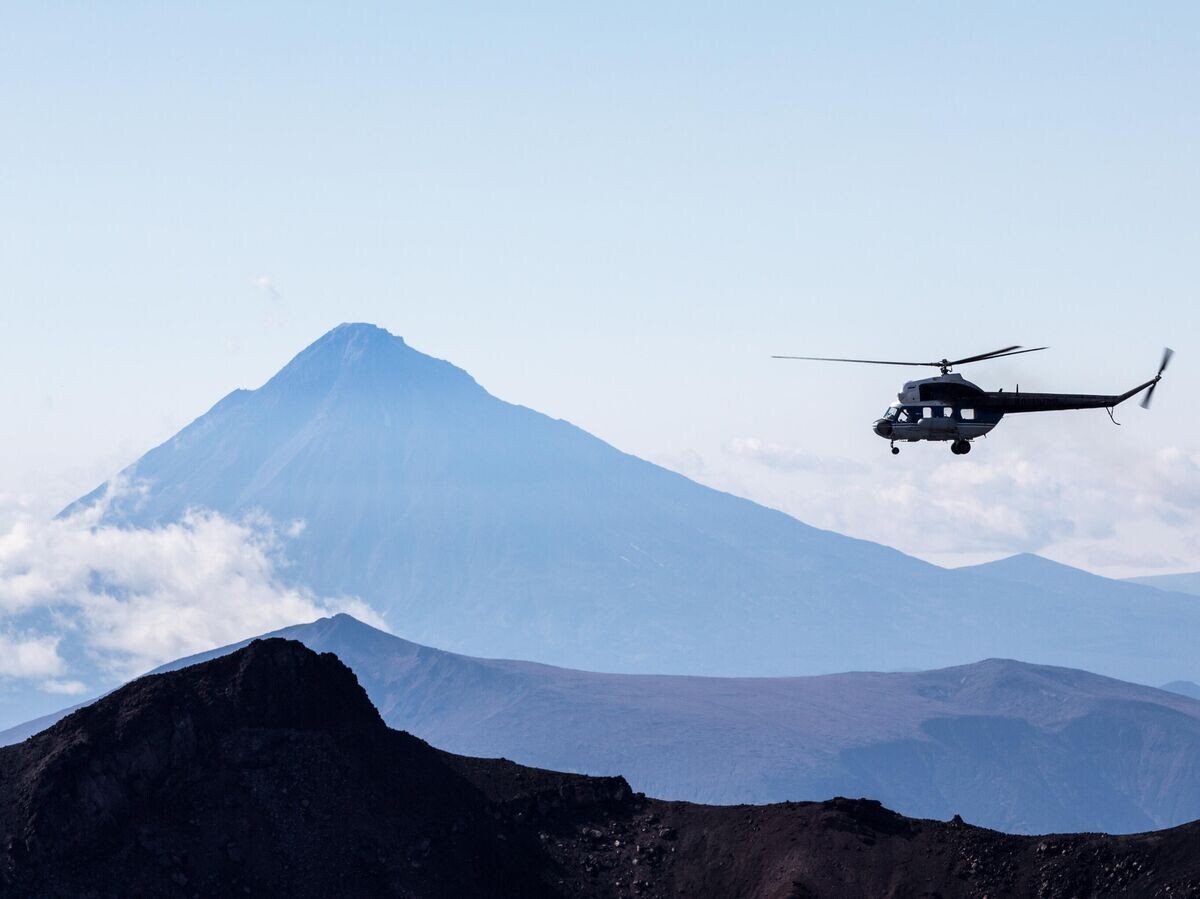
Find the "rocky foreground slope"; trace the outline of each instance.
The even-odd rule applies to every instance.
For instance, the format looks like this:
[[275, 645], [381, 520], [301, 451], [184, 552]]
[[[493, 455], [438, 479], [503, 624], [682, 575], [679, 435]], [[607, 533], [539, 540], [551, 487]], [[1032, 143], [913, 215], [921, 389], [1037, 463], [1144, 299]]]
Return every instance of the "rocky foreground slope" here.
[[270, 639], [201, 665], [141, 679], [23, 743], [0, 751], [0, 896], [90, 896], [580, 896], [801, 897], [828, 896], [1200, 896], [1200, 825], [1128, 837], [1092, 835], [1017, 838], [955, 822], [906, 819], [868, 800], [716, 807], [653, 800], [632, 792], [622, 778], [592, 778], [525, 768], [506, 761], [455, 757], [384, 725], [350, 670], [330, 654], [317, 655], [297, 642]]
[[[664, 798], [723, 804], [818, 799], [835, 795], [870, 796], [909, 816], [948, 819], [957, 813], [977, 824], [1015, 833], [1066, 831], [1137, 832], [1165, 828], [1200, 818], [1200, 701], [1183, 696], [1074, 670], [996, 659], [941, 670], [899, 673], [859, 672], [796, 678], [722, 678], [605, 674], [558, 668], [528, 662], [466, 657], [411, 643], [342, 614], [263, 635], [298, 640], [317, 652], [332, 652], [353, 670], [386, 723], [457, 754], [506, 757], [533, 766], [588, 774], [623, 775], [635, 790]], [[0, 746], [20, 741], [54, 722], [47, 720], [0, 732]], [[172, 670], [233, 651], [250, 640], [163, 666]]]

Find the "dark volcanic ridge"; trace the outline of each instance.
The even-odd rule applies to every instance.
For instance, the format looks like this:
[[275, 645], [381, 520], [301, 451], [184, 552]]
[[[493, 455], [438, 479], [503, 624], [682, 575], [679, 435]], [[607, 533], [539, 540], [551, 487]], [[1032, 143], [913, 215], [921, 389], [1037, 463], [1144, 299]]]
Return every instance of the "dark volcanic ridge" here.
[[293, 641], [269, 639], [200, 665], [140, 679], [23, 743], [0, 750], [0, 893], [6, 896], [226, 896], [231, 895], [791, 897], [852, 896], [1200, 896], [1200, 824], [1123, 838], [1094, 835], [1016, 837], [962, 824], [904, 818], [869, 800], [717, 807], [653, 800], [632, 792], [623, 779], [559, 774], [507, 762], [454, 756], [385, 726], [351, 671], [330, 653], [319, 655]]
[[[710, 804], [756, 804], [825, 798], [833, 795], [870, 796], [909, 817], [948, 819], [957, 813], [979, 825], [1016, 833], [1097, 831], [1128, 834], [1170, 827], [1200, 818], [1200, 701], [1079, 671], [996, 659], [948, 669], [908, 673], [852, 673], [792, 678], [725, 678], [598, 674], [525, 662], [467, 657], [412, 643], [341, 614], [263, 635], [298, 640], [316, 652], [332, 652], [354, 672], [386, 723], [460, 755], [509, 758], [534, 767], [596, 775], [624, 775], [635, 790], [663, 798]], [[59, 720], [51, 717], [0, 732], [0, 746], [22, 741]], [[252, 642], [248, 640], [165, 665], [170, 671], [234, 651]]]

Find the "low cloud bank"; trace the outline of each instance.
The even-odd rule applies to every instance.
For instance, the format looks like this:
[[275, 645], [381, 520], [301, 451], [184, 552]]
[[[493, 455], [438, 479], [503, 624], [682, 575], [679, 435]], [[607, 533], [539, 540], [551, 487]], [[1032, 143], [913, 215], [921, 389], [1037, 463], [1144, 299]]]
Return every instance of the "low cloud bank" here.
[[43, 690], [71, 695], [86, 691], [87, 668], [107, 679], [131, 677], [163, 662], [285, 626], [344, 611], [380, 627], [384, 622], [368, 605], [352, 597], [321, 597], [285, 582], [287, 540], [299, 530], [296, 522], [282, 527], [264, 517], [233, 521], [211, 511], [191, 511], [179, 522], [146, 529], [122, 528], [103, 523], [103, 514], [110, 499], [70, 516], [48, 521], [9, 512], [9, 525], [0, 532], [0, 678], [36, 681]]
[[1045, 426], [982, 442], [969, 457], [954, 457], [940, 445], [905, 446], [900, 457], [891, 457], [882, 441], [870, 463], [819, 457], [806, 446], [746, 436], [729, 440], [712, 460], [699, 459], [688, 473], [705, 483], [771, 505], [815, 525], [894, 546], [906, 552], [952, 565], [1021, 552], [1040, 552], [1069, 563], [1117, 576], [1196, 567], [1200, 552], [1200, 451], [1174, 446], [1147, 448], [1113, 439], [1104, 423], [1080, 421], [1070, 430]]

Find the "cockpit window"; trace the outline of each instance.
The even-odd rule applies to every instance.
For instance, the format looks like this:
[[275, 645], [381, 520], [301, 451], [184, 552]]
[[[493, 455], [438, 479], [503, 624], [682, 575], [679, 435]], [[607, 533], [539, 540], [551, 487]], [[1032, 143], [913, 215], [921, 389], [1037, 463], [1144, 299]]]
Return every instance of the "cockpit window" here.
[[899, 414], [901, 408], [892, 406], [888, 408], [884, 414], [883, 419], [891, 421], [895, 421]]

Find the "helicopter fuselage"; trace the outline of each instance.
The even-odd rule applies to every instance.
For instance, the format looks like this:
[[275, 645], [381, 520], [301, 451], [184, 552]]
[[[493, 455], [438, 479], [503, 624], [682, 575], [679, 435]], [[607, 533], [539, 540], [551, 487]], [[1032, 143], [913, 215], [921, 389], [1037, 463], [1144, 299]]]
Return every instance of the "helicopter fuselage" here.
[[879, 436], [892, 441], [947, 441], [970, 440], [988, 433], [999, 423], [1004, 413], [987, 407], [983, 401], [987, 393], [955, 372], [943, 376], [907, 382], [882, 417], [874, 423], [873, 430]]
[[970, 441], [991, 431], [1005, 415], [1028, 412], [1102, 408], [1111, 409], [1132, 396], [1156, 384], [1161, 376], [1161, 371], [1155, 378], [1118, 395], [1047, 393], [1028, 393], [984, 390], [953, 372], [930, 378], [907, 382], [883, 416], [875, 421], [873, 428], [875, 434], [894, 443], [900, 441], [952, 441], [956, 453], [969, 452]]

